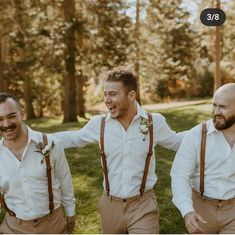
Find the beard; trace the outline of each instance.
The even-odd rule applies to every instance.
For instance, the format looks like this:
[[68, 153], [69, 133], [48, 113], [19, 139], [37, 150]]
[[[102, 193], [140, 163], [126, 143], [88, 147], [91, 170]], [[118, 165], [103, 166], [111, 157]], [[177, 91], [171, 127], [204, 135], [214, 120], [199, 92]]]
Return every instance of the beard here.
[[[227, 118], [226, 118], [222, 115], [214, 115], [213, 118], [214, 125], [217, 130], [224, 130], [230, 128], [234, 123], [235, 125], [235, 116], [233, 115]], [[215, 119], [217, 118], [216, 117], [222, 118], [219, 121]]]

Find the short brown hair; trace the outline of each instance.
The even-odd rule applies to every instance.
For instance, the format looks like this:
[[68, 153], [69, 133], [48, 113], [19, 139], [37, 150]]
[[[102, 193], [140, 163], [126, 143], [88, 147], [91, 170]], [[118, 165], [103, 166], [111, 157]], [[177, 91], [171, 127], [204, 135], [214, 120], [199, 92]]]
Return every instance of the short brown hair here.
[[19, 107], [20, 108], [21, 108], [20, 104], [17, 98], [13, 94], [5, 92], [0, 92], [0, 103], [3, 103], [4, 102], [9, 98], [15, 101], [15, 102]]
[[127, 87], [127, 90], [128, 92], [132, 90], [134, 90], [137, 94], [137, 81], [136, 77], [133, 72], [127, 69], [127, 68], [122, 67], [118, 67], [113, 69], [109, 72], [105, 81], [108, 82], [121, 82], [126, 89]]

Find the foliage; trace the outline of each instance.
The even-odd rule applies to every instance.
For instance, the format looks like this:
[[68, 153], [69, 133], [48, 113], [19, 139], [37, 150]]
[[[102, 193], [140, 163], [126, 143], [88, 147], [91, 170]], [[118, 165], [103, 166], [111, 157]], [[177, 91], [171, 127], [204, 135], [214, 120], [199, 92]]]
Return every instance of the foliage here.
[[[194, 94], [188, 94], [189, 89], [188, 88], [195, 79], [195, 69], [193, 62], [196, 56], [195, 44], [194, 42], [195, 32], [192, 31], [190, 24], [188, 20], [190, 14], [185, 9], [181, 7], [182, 1], [167, 1], [155, 0], [150, 2], [147, 13], [147, 26], [149, 29], [148, 37], [151, 38], [151, 44], [147, 51], [149, 54], [147, 61], [152, 72], [153, 72], [157, 75], [153, 77], [151, 84], [149, 82], [149, 88], [153, 91], [158, 94], [160, 98], [164, 98], [171, 97], [175, 98], [180, 97], [184, 97], [188, 95], [192, 96]], [[154, 54], [153, 47], [156, 51]]]
[[[207, 27], [201, 24], [199, 20], [200, 13], [204, 8], [213, 7], [213, 1], [189, 0], [166, 1], [160, 0], [140, 0], [140, 19], [137, 36], [135, 29], [135, 24], [137, 1], [113, 0], [74, 0], [75, 11], [74, 16], [70, 22], [66, 22], [63, 9], [63, 1], [59, 0], [51, 1], [42, 0], [36, 1], [12, 1], [2, 0], [0, 8], [0, 90], [10, 91], [18, 95], [25, 106], [38, 116], [45, 116], [53, 114], [60, 114], [68, 106], [73, 106], [72, 101], [64, 106], [65, 92], [66, 58], [65, 53], [68, 46], [64, 40], [68, 29], [74, 30], [75, 49], [73, 51], [75, 59], [75, 75], [76, 83], [71, 87], [76, 88], [77, 110], [82, 117], [86, 109], [102, 100], [103, 88], [102, 73], [118, 65], [127, 65], [134, 69], [138, 60], [139, 66], [140, 95], [143, 103], [149, 103], [154, 101], [212, 95], [213, 91], [214, 63], [214, 27]], [[221, 1], [221, 8], [225, 11], [227, 18], [225, 24], [221, 27], [222, 37], [221, 45], [222, 49], [221, 74], [223, 83], [234, 82], [235, 71], [234, 66], [234, 17], [235, 5], [234, 1]], [[194, 4], [197, 17], [194, 21], [190, 20], [194, 12], [190, 12], [186, 4]]]

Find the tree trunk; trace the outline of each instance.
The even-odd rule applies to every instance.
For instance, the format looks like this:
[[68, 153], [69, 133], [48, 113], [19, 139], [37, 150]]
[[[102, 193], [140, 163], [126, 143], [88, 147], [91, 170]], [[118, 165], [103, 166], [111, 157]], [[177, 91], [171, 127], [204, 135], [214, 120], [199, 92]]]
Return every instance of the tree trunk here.
[[73, 21], [75, 17], [74, 10], [75, 12], [75, 4], [74, 0], [64, 0], [63, 5], [65, 21], [68, 25], [68, 27], [65, 34], [65, 43], [66, 47], [65, 52], [65, 62], [66, 74], [64, 78], [64, 86], [65, 91], [64, 104], [64, 117], [63, 122], [77, 122], [77, 115], [76, 108], [77, 110], [76, 99], [76, 86], [75, 65], [75, 54], [76, 50], [75, 39], [75, 30], [73, 26]]
[[[215, 33], [215, 65], [214, 82], [214, 93], [221, 85], [221, 81], [220, 68], [221, 50], [220, 45], [221, 37], [220, 26], [216, 26]], [[217, 0], [216, 8], [220, 9], [220, 0]]]
[[83, 92], [84, 80], [82, 72], [81, 68], [77, 77], [76, 84], [77, 82], [77, 114], [81, 117], [85, 117], [85, 101]]
[[27, 119], [29, 119], [36, 118], [36, 117], [33, 106], [31, 90], [31, 83], [30, 78], [29, 76], [25, 76], [24, 81], [24, 94], [25, 106], [27, 115]]
[[140, 27], [140, 0], [136, 0], [136, 14], [135, 31], [135, 39], [136, 51], [135, 66], [135, 70], [137, 82], [138, 87], [137, 90], [137, 100], [140, 105], [141, 103], [140, 95], [140, 91], [139, 84], [140, 84], [139, 79], [139, 71], [140, 55], [139, 40], [140, 36], [139, 38], [140, 31], [139, 33]]
[[4, 85], [3, 70], [4, 69], [3, 66], [2, 49], [2, 39], [0, 36], [0, 92], [4, 91]]
[[[15, 7], [15, 16], [18, 24], [18, 28], [20, 35], [19, 39], [20, 41], [21, 47], [19, 47], [20, 61], [23, 65], [27, 59], [27, 56], [25, 55], [26, 47], [26, 36], [27, 38], [25, 31], [26, 28], [24, 20], [22, 13], [23, 12], [23, 8], [22, 6], [23, 2], [19, 0], [15, 0], [17, 1], [14, 1]], [[33, 107], [33, 103], [31, 86], [31, 82], [30, 75], [24, 70], [28, 68], [24, 66], [21, 68], [21, 72], [20, 74], [23, 79], [24, 98], [25, 102], [25, 106], [27, 117], [27, 119], [31, 119], [36, 117], [35, 112]]]

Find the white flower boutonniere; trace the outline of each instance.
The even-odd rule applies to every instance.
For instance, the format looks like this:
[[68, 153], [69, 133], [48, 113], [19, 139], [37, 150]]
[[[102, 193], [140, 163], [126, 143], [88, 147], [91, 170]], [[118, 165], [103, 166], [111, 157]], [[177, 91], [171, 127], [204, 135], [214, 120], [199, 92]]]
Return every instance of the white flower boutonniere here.
[[54, 141], [52, 141], [52, 142], [48, 144], [45, 146], [44, 145], [42, 142], [37, 143], [36, 146], [36, 147], [38, 150], [34, 152], [36, 152], [40, 153], [44, 156], [43, 157], [41, 161], [41, 165], [42, 164], [45, 157], [45, 156], [49, 155], [52, 150], [53, 149], [55, 145]]
[[150, 123], [148, 119], [142, 117], [140, 123], [140, 132], [142, 133], [143, 137], [143, 141], [145, 141], [145, 137], [148, 133], [149, 129], [149, 126], [152, 125], [151, 121]]

